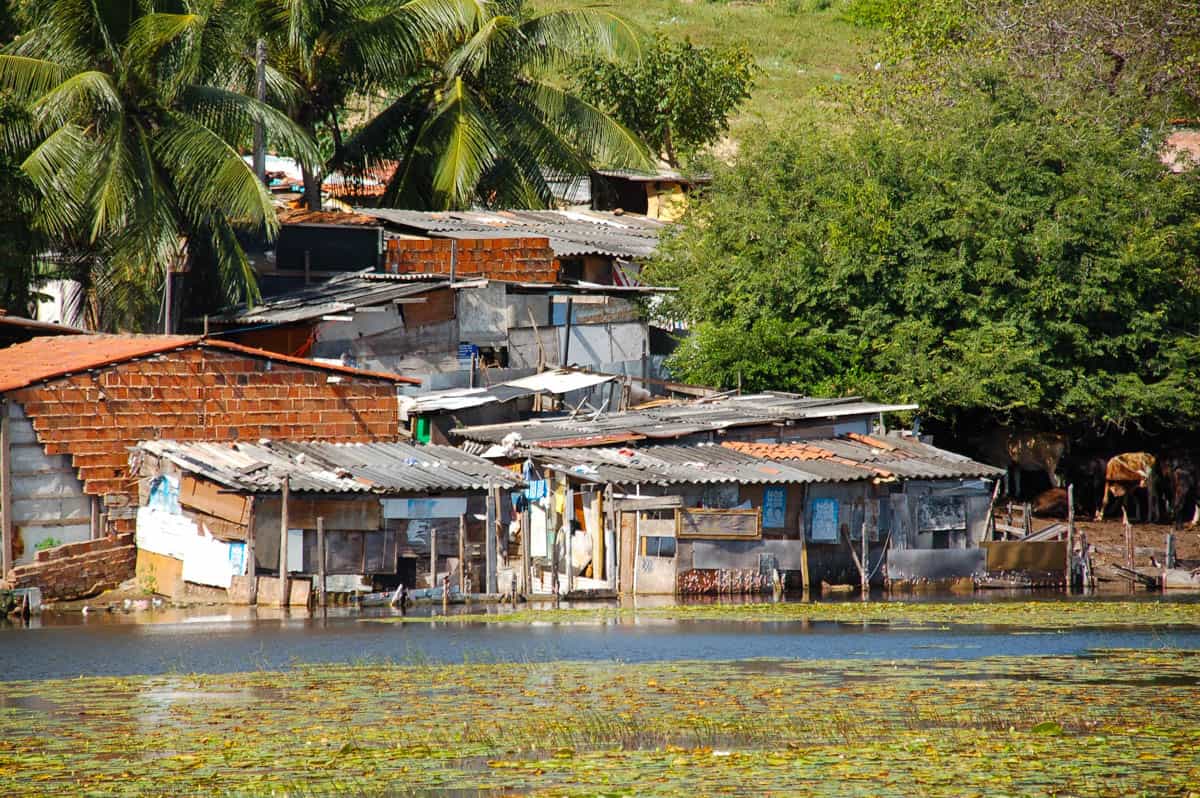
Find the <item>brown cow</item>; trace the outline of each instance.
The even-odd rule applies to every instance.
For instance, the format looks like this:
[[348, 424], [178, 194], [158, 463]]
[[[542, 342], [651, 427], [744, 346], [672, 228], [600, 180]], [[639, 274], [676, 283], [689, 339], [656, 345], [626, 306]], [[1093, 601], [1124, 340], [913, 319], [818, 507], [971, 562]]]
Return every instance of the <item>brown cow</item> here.
[[1061, 487], [1057, 473], [1059, 464], [1068, 449], [1068, 438], [1062, 433], [1012, 431], [1002, 428], [996, 428], [981, 442], [980, 456], [987, 463], [1012, 470], [1014, 480], [1010, 494], [1017, 496], [1021, 495], [1020, 470], [1041, 471], [1047, 474], [1052, 487]]
[[1096, 521], [1102, 521], [1110, 497], [1121, 498], [1126, 505], [1130, 497], [1140, 488], [1145, 488], [1147, 495], [1147, 520], [1152, 523], [1157, 522], [1159, 513], [1157, 497], [1157, 477], [1158, 465], [1155, 456], [1146, 452], [1131, 452], [1117, 455], [1108, 460], [1105, 471], [1104, 492], [1100, 507], [1096, 515]]

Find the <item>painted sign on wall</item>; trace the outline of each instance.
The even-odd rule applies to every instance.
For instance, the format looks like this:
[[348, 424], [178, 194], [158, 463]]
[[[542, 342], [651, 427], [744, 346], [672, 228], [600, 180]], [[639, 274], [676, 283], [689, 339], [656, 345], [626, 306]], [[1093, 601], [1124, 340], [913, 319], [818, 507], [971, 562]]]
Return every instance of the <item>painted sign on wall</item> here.
[[830, 498], [812, 499], [811, 506], [812, 515], [810, 539], [814, 541], [829, 542], [837, 542], [839, 538], [838, 528], [839, 504], [837, 500]]
[[763, 527], [768, 528], [781, 528], [786, 527], [786, 488], [782, 486], [768, 486], [764, 488], [762, 513], [763, 517]]

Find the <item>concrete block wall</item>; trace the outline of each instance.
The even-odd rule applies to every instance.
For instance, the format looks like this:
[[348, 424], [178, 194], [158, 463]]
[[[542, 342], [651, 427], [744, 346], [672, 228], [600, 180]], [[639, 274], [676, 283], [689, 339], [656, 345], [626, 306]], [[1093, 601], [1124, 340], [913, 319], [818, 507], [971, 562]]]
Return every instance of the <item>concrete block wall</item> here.
[[453, 239], [394, 238], [387, 241], [385, 255], [385, 270], [393, 273], [450, 274], [452, 254], [456, 261], [455, 272], [457, 277], [482, 277], [498, 280], [553, 283], [559, 280], [560, 266], [546, 237], [502, 237], [501, 238]]

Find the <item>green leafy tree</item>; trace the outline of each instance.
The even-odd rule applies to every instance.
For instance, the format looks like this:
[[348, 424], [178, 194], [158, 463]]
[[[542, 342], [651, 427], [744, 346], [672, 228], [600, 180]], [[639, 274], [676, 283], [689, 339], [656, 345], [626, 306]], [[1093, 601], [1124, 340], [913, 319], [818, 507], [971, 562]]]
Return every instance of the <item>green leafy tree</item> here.
[[440, 39], [425, 54], [421, 67], [408, 73], [399, 96], [348, 140], [337, 164], [352, 166], [391, 160], [400, 163], [384, 197], [385, 204], [413, 208], [448, 209], [479, 204], [514, 207], [543, 207], [553, 202], [546, 171], [579, 175], [600, 164], [647, 168], [652, 164], [640, 139], [601, 108], [555, 80], [558, 74], [582, 55], [611, 58], [637, 52], [637, 37], [622, 19], [598, 7], [531, 14], [520, 0], [496, 0], [483, 6], [466, 27]]
[[683, 380], [730, 387], [740, 378], [744, 386], [832, 394], [852, 392], [920, 403], [935, 418], [949, 422], [987, 417], [1018, 423], [1181, 425], [1200, 421], [1200, 181], [1196, 174], [1171, 175], [1159, 159], [1160, 131], [1085, 118], [1067, 119], [1001, 77], [989, 72], [962, 85], [952, 105], [924, 115], [916, 125], [875, 118], [830, 139], [803, 130], [751, 145], [736, 166], [720, 170], [708, 198], [696, 205], [647, 272], [648, 281], [681, 287], [663, 311], [693, 326], [673, 365]]
[[627, 127], [636, 132], [671, 166], [678, 167], [681, 161], [714, 142], [727, 131], [730, 117], [748, 97], [760, 71], [751, 52], [744, 47], [736, 46], [718, 48], [697, 46], [686, 40], [678, 42], [659, 33], [643, 51], [642, 58], [635, 64], [614, 63], [608, 60], [595, 60], [575, 70], [575, 82], [582, 96], [610, 112]]
[[86, 252], [89, 266], [81, 277], [102, 297], [100, 325], [140, 329], [151, 324], [165, 270], [173, 264], [191, 266], [190, 283], [198, 291], [214, 291], [214, 301], [245, 301], [257, 298], [256, 280], [236, 235], [243, 230], [274, 232], [277, 223], [270, 196], [241, 158], [238, 148], [249, 144], [255, 123], [264, 125], [275, 145], [308, 161], [316, 157], [308, 137], [284, 115], [230, 88], [236, 77], [244, 18], [222, 0], [187, 0], [152, 2], [53, 0], [37, 6], [32, 27], [0, 55], [0, 84], [28, 109], [31, 124], [6, 128], [4, 145], [9, 153], [27, 150], [20, 167], [38, 194], [36, 224], [57, 250]]

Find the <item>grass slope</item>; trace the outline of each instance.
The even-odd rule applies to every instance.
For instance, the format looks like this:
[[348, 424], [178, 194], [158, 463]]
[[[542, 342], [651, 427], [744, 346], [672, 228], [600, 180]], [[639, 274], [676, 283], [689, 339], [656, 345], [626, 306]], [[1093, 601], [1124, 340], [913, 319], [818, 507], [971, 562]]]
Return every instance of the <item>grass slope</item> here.
[[[730, 127], [733, 139], [742, 140], [760, 124], [776, 130], [796, 124], [798, 120], [811, 119], [824, 124], [838, 124], [841, 114], [839, 106], [821, 95], [821, 91], [851, 81], [862, 69], [880, 33], [868, 28], [857, 27], [842, 19], [847, 0], [827, 0], [828, 6], [820, 0], [763, 0], [759, 2], [710, 2], [703, 0], [615, 0], [602, 4], [630, 20], [648, 33], [660, 31], [677, 38], [688, 38], [701, 45], [745, 44], [754, 52], [764, 72], [752, 97]], [[538, 10], [596, 5], [585, 0], [533, 0]]]

